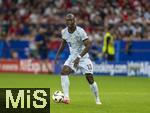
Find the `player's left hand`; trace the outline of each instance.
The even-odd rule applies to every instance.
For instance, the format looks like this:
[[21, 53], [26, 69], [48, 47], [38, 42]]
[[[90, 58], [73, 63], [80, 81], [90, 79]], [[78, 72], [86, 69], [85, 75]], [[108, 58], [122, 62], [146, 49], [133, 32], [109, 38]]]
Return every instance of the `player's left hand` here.
[[78, 65], [80, 60], [81, 59], [77, 57], [74, 61], [74, 67], [76, 68]]

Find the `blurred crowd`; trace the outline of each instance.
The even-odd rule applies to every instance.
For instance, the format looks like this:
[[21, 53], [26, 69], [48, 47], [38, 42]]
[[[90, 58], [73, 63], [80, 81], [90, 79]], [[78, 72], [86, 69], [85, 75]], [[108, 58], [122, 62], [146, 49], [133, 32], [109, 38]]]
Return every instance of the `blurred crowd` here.
[[110, 25], [114, 30], [113, 34], [115, 38], [120, 40], [129, 39], [137, 40], [150, 39], [150, 0], [0, 0], [0, 39], [11, 40], [15, 39], [26, 40], [32, 40], [36, 34], [40, 32], [41, 27], [46, 30], [47, 35], [51, 38], [56, 38], [60, 37], [60, 30], [65, 27], [65, 23], [64, 18], [66, 14], [70, 12], [76, 14], [77, 23], [84, 28], [87, 32], [91, 40], [102, 41], [104, 34]]

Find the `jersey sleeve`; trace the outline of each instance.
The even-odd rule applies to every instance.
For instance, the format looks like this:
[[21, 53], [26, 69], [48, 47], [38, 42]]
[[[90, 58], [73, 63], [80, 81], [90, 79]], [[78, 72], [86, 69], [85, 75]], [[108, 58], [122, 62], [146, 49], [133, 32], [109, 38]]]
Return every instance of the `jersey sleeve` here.
[[61, 35], [62, 39], [66, 40], [64, 39], [66, 39], [65, 35], [64, 31], [65, 32], [64, 28], [61, 32]]
[[81, 29], [80, 31], [80, 35], [82, 40], [88, 39], [87, 33], [86, 33], [84, 29]]

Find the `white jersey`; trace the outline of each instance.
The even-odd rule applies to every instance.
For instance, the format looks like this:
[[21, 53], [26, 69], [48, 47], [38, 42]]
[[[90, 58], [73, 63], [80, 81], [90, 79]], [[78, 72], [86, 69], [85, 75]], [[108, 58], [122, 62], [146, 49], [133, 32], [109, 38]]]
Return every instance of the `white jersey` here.
[[[84, 40], [88, 38], [88, 37], [85, 31], [81, 27], [77, 26], [76, 25], [76, 29], [73, 33], [69, 33], [68, 31], [68, 27], [67, 27], [61, 31], [62, 37], [62, 39], [66, 40], [66, 42], [67, 42], [69, 46], [70, 54], [72, 56], [77, 57], [77, 55], [78, 55], [82, 52], [85, 47], [83, 41]], [[84, 55], [83, 58], [89, 57], [89, 54], [88, 53]]]

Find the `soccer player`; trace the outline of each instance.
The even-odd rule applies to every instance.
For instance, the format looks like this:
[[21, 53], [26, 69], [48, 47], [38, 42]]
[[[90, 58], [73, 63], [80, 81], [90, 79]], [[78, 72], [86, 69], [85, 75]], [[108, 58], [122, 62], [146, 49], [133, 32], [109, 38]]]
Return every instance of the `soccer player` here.
[[70, 84], [68, 76], [70, 74], [78, 69], [80, 69], [84, 75], [85, 75], [87, 80], [90, 85], [92, 91], [95, 96], [96, 102], [98, 105], [102, 104], [99, 97], [99, 93], [97, 84], [94, 80], [93, 75], [93, 66], [91, 60], [90, 60], [88, 52], [90, 48], [91, 44], [85, 31], [81, 27], [77, 26], [75, 20], [75, 16], [72, 14], [67, 14], [65, 18], [67, 27], [61, 31], [62, 37], [62, 42], [60, 47], [58, 51], [55, 59], [55, 63], [57, 63], [58, 57], [59, 55], [62, 51], [67, 43], [68, 43], [70, 52], [69, 58], [65, 62], [61, 72], [61, 83], [64, 94], [64, 101], [62, 101], [66, 104], [68, 104], [70, 103], [69, 92], [69, 84]]

